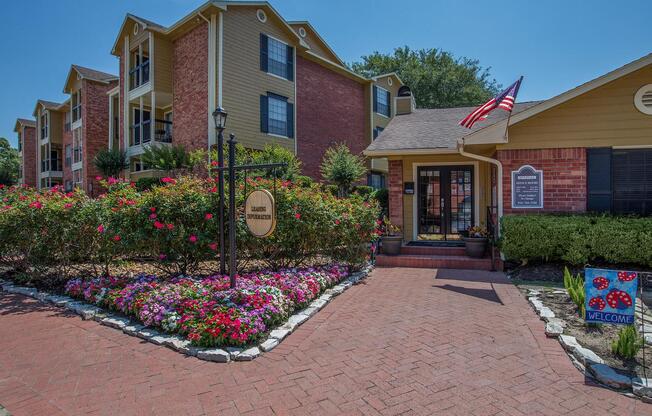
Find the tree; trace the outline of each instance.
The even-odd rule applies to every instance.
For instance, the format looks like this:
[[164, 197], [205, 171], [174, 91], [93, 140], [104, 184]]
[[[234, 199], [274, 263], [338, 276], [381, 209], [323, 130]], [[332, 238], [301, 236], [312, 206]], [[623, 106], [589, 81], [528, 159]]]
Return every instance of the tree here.
[[392, 72], [396, 72], [401, 79], [411, 90], [415, 98], [417, 106], [423, 108], [440, 108], [477, 105], [487, 100], [498, 92], [501, 87], [490, 75], [489, 68], [484, 68], [480, 65], [478, 60], [464, 57], [456, 58], [451, 53], [437, 49], [430, 49], [412, 50], [406, 46], [396, 48], [392, 54], [382, 54], [378, 52], [362, 57], [362, 61], [353, 63], [351, 69], [364, 76], [369, 77]]
[[301, 174], [301, 162], [293, 152], [279, 145], [266, 145], [263, 150], [255, 150], [251, 152], [249, 163], [254, 164], [286, 163], [287, 165], [284, 167], [273, 169], [266, 169], [259, 171], [252, 171], [252, 176], [259, 176], [272, 178], [275, 174], [277, 178], [293, 181]]
[[126, 152], [122, 151], [119, 149], [103, 149], [97, 153], [94, 159], [94, 165], [104, 176], [111, 177], [118, 177], [122, 170], [129, 168], [129, 163]]
[[21, 160], [20, 156], [17, 150], [11, 147], [9, 142], [6, 138], [0, 137], [0, 184], [7, 185], [12, 185], [16, 183], [18, 179]]
[[338, 186], [338, 196], [344, 197], [349, 194], [352, 184], [362, 178], [366, 172], [365, 159], [361, 156], [352, 154], [349, 149], [345, 144], [338, 144], [326, 150], [321, 166], [321, 172], [324, 179]]

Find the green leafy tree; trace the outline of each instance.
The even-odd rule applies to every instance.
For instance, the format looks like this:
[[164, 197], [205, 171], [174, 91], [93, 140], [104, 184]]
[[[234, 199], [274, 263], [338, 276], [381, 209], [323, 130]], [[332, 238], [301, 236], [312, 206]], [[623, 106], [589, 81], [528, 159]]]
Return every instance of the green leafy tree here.
[[392, 72], [396, 72], [403, 82], [410, 87], [415, 98], [417, 106], [423, 108], [440, 108], [477, 105], [495, 95], [501, 86], [490, 75], [489, 68], [482, 67], [478, 60], [464, 57], [457, 58], [449, 52], [436, 49], [428, 49], [412, 50], [407, 46], [395, 48], [393, 54], [383, 54], [378, 52], [362, 57], [360, 62], [352, 63], [352, 69], [359, 74], [369, 77]]
[[0, 137], [0, 184], [7, 185], [12, 185], [16, 183], [18, 179], [20, 166], [20, 156], [17, 150], [11, 147], [9, 141], [5, 138]]
[[332, 183], [338, 187], [338, 196], [343, 197], [348, 196], [351, 189], [351, 185], [362, 178], [366, 172], [365, 159], [361, 156], [352, 154], [349, 149], [345, 144], [339, 144], [327, 149], [324, 155], [321, 166], [321, 172], [324, 179]]
[[278, 145], [266, 145], [262, 151], [252, 151], [250, 155], [250, 163], [255, 164], [287, 163], [285, 167], [274, 169], [276, 170], [267, 169], [259, 171], [254, 171], [252, 175], [270, 178], [276, 175], [277, 178], [294, 181], [301, 173], [301, 162], [294, 153], [287, 149]]
[[126, 152], [122, 151], [119, 149], [103, 149], [97, 153], [94, 159], [95, 166], [105, 177], [118, 177], [123, 170], [129, 168], [129, 164]]
[[144, 163], [153, 169], [164, 171], [168, 175], [173, 174], [179, 171], [191, 170], [197, 162], [195, 158], [181, 145], [170, 146], [166, 145], [152, 145], [145, 148], [144, 152], [141, 158]]

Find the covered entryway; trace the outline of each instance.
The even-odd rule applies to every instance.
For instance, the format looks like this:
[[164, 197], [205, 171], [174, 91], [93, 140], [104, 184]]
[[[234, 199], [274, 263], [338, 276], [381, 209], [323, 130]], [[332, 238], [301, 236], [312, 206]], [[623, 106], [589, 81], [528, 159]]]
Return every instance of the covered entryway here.
[[417, 178], [417, 240], [439, 241], [460, 240], [460, 232], [467, 230], [473, 224], [474, 211], [473, 166], [457, 166], [424, 166], [418, 167]]

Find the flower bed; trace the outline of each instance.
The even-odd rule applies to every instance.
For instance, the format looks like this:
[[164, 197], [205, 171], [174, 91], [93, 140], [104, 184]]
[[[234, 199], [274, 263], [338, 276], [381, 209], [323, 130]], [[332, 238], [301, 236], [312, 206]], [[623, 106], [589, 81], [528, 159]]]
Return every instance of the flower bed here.
[[154, 276], [141, 275], [133, 278], [125, 277], [105, 277], [88, 280], [72, 279], [66, 285], [66, 293], [72, 297], [131, 316], [145, 325], [159, 328], [170, 333], [180, 333], [195, 345], [205, 347], [248, 345], [260, 340], [265, 333], [284, 322], [292, 312], [306, 306], [322, 292], [348, 276], [348, 268], [338, 265], [328, 267], [283, 270], [278, 272], [265, 271], [239, 276], [236, 289], [230, 289], [228, 276], [213, 276], [199, 280], [187, 277], [181, 277], [163, 281]]

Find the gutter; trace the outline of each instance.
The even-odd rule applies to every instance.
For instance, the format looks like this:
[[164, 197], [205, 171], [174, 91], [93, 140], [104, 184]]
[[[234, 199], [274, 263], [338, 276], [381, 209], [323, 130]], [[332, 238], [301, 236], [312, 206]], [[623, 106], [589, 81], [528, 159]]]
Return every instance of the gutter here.
[[500, 221], [503, 215], [503, 167], [500, 161], [485, 156], [469, 153], [464, 150], [464, 138], [458, 139], [457, 146], [458, 153], [463, 156], [473, 159], [487, 162], [497, 166], [497, 214], [498, 220], [496, 226], [496, 237], [500, 237]]

